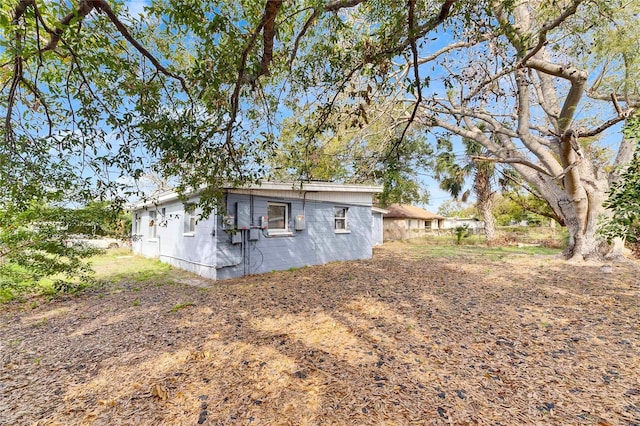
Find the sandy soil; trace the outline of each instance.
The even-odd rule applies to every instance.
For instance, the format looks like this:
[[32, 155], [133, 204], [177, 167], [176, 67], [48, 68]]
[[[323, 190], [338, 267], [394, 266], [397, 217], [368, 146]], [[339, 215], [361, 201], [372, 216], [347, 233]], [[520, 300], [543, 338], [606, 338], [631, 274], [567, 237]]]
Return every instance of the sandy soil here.
[[372, 260], [340, 263], [221, 282], [189, 285], [186, 274], [172, 270], [172, 280], [116, 283], [77, 297], [0, 306], [0, 425], [353, 425], [464, 424], [640, 425], [640, 271], [635, 264], [615, 264], [609, 269], [596, 264], [572, 265], [549, 256], [516, 256], [494, 261], [484, 257], [433, 258], [414, 244], [396, 243], [377, 249]]

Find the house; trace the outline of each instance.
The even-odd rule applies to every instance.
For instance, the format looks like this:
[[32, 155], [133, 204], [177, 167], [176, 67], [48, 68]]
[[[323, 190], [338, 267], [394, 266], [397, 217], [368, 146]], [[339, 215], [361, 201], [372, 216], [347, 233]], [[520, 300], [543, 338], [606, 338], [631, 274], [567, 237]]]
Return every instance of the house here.
[[[133, 215], [134, 253], [148, 257], [154, 257], [179, 268], [190, 271], [210, 279], [222, 279], [344, 260], [366, 259], [371, 257], [373, 245], [381, 243], [381, 234], [374, 235], [374, 231], [381, 229], [382, 212], [372, 209], [373, 194], [383, 190], [378, 186], [353, 185], [317, 182], [306, 183], [276, 182], [264, 182], [259, 185], [236, 188], [226, 188], [223, 202], [224, 212], [214, 212], [208, 217], [200, 217], [198, 210], [185, 210], [184, 204], [175, 193], [164, 194], [152, 202], [139, 203], [132, 208]], [[197, 193], [187, 202], [198, 202]]]
[[451, 218], [445, 218], [443, 225], [443, 229], [453, 229], [458, 227], [465, 226], [474, 233], [478, 233], [484, 229], [484, 221], [482, 221], [477, 218], [460, 218], [455, 217]]
[[445, 217], [430, 212], [416, 206], [399, 204], [394, 204], [387, 207], [388, 213], [384, 214], [384, 240], [397, 240], [413, 238], [436, 232], [443, 228]]

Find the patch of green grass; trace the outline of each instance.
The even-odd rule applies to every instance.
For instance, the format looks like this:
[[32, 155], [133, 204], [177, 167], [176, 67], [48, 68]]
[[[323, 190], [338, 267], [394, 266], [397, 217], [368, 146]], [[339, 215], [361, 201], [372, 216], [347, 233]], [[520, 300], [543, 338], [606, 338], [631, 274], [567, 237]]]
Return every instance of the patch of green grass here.
[[515, 247], [516, 246], [494, 247], [489, 247], [481, 245], [469, 245], [465, 244], [457, 245], [453, 244], [445, 245], [440, 241], [433, 244], [429, 241], [423, 240], [412, 242], [412, 252], [421, 257], [426, 256], [430, 257], [449, 258], [458, 258], [463, 257], [468, 259], [472, 258], [485, 259], [493, 261], [500, 260], [511, 255], [552, 255], [559, 254], [562, 250], [537, 246]]
[[46, 326], [48, 322], [48, 321], [47, 317], [43, 317], [42, 319], [34, 323], [33, 322], [33, 327], [39, 327]]
[[[133, 255], [129, 249], [119, 249], [117, 250], [109, 250], [97, 256], [90, 258], [89, 262], [95, 273], [88, 279], [80, 279], [66, 280], [64, 276], [57, 276], [45, 278], [38, 281], [7, 285], [3, 285], [2, 277], [0, 275], [0, 304], [16, 300], [29, 301], [24, 296], [37, 295], [52, 298], [60, 294], [79, 294], [87, 289], [116, 284], [126, 281], [130, 284], [153, 284], [159, 286], [174, 283], [173, 279], [168, 272], [172, 269], [170, 265], [165, 264], [156, 259], [150, 259]], [[131, 291], [140, 291], [142, 285], [134, 285]]]
[[140, 301], [141, 300], [138, 299], [134, 300], [134, 301], [132, 305], [135, 307], [139, 306], [140, 305]]
[[179, 303], [175, 305], [171, 308], [169, 312], [172, 313], [174, 313], [182, 309], [189, 307], [196, 306], [195, 303], [191, 302], [188, 302], [184, 303]]
[[0, 288], [0, 303], [6, 303], [15, 300], [16, 296], [12, 290], [8, 288]]
[[137, 280], [142, 281], [157, 275], [162, 275], [171, 270], [171, 266], [156, 259], [151, 259], [140, 256], [134, 255], [127, 249], [109, 250], [106, 254], [92, 258], [91, 263], [94, 270], [96, 278], [111, 281], [116, 281], [123, 278], [129, 278], [135, 275]]
[[[113, 284], [125, 282], [129, 285], [125, 286], [135, 292], [141, 291], [142, 284], [152, 284], [156, 286], [161, 286], [174, 283], [172, 276], [168, 273], [173, 269], [170, 265], [163, 263], [156, 259], [151, 259], [133, 255], [125, 249], [111, 250], [104, 255], [93, 258], [92, 263], [96, 278], [100, 280], [106, 284], [113, 283]], [[124, 290], [123, 286], [119, 286], [120, 290]], [[136, 284], [131, 287], [128, 287], [132, 284]]]

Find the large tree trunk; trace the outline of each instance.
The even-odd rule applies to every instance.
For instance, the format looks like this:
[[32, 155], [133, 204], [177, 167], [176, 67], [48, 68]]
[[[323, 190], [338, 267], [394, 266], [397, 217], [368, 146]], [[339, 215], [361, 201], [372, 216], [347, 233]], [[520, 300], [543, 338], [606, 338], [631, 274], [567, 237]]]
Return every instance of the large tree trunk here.
[[493, 205], [493, 192], [491, 186], [491, 178], [493, 165], [486, 163], [478, 163], [474, 181], [474, 191], [476, 194], [477, 202], [477, 206], [483, 221], [484, 221], [484, 230], [487, 243], [491, 243], [491, 241], [495, 239], [495, 218], [492, 211]]
[[496, 226], [495, 222], [495, 218], [492, 211], [493, 200], [491, 199], [487, 201], [482, 203], [478, 202], [478, 209], [482, 218], [484, 222], [484, 230], [485, 236], [487, 243], [491, 243], [495, 239], [496, 235], [496, 231], [495, 230]]
[[553, 210], [564, 222], [569, 234], [569, 241], [563, 255], [570, 261], [599, 260], [614, 255], [615, 246], [611, 247], [599, 238], [597, 231], [598, 220], [605, 212], [602, 203], [606, 198], [609, 185], [606, 178], [596, 179], [585, 182], [578, 181], [579, 189], [572, 200], [570, 192], [561, 186], [555, 179], [536, 173], [530, 169], [521, 165], [513, 165], [531, 185], [537, 188]]
[[[537, 189], [569, 230], [569, 244], [565, 253], [569, 260], [601, 259], [611, 249], [600, 240], [597, 232], [598, 216], [605, 212], [602, 206], [609, 188], [609, 181], [630, 158], [633, 146], [624, 140], [613, 163], [607, 164], [600, 152], [601, 147], [593, 138], [633, 114], [634, 109], [625, 93], [609, 95], [613, 108], [604, 116], [588, 118], [589, 114], [600, 113], [589, 105], [582, 106], [582, 98], [599, 86], [587, 87], [590, 73], [548, 50], [549, 33], [566, 34], [560, 25], [589, 3], [581, 1], [564, 2], [554, 20], [549, 14], [551, 9], [541, 9], [544, 2], [522, 0], [512, 5], [496, 0], [488, 2], [494, 17], [505, 30], [503, 34], [507, 42], [490, 39], [486, 56], [479, 53], [479, 61], [473, 58], [456, 74], [449, 75], [460, 85], [459, 90], [424, 103], [429, 124], [477, 142], [487, 150], [488, 156], [475, 158], [512, 165], [532, 185]], [[479, 82], [467, 77], [467, 69], [478, 70]], [[507, 119], [504, 114], [510, 109], [514, 113]], [[624, 109], [618, 99], [625, 99]], [[504, 60], [510, 55], [515, 55], [511, 60]], [[452, 93], [467, 94], [458, 96]], [[495, 103], [490, 101], [495, 96]]]

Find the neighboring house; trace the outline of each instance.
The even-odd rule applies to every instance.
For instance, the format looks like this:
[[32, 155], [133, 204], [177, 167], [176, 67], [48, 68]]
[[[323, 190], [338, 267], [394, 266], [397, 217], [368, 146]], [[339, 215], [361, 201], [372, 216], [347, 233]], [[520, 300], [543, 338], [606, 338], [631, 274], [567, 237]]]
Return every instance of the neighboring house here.
[[394, 204], [387, 207], [388, 213], [384, 214], [384, 240], [399, 240], [419, 237], [427, 234], [436, 233], [443, 227], [445, 217], [430, 212], [421, 208], [410, 205]]
[[484, 222], [476, 218], [457, 218], [445, 218], [443, 225], [443, 229], [453, 229], [462, 226], [467, 226], [468, 229], [476, 232], [480, 230], [484, 229]]
[[[156, 257], [162, 261], [211, 279], [222, 279], [344, 260], [366, 259], [372, 257], [372, 246], [378, 243], [379, 238], [374, 235], [377, 218], [381, 213], [372, 210], [372, 194], [381, 192], [382, 187], [328, 183], [286, 183], [264, 182], [260, 185], [225, 189], [224, 212], [213, 212], [209, 218], [201, 218], [197, 209], [188, 211], [175, 193], [164, 194], [153, 202], [139, 203], [132, 210], [133, 215], [134, 253], [149, 257]], [[197, 193], [187, 201], [194, 202], [198, 200]]]

